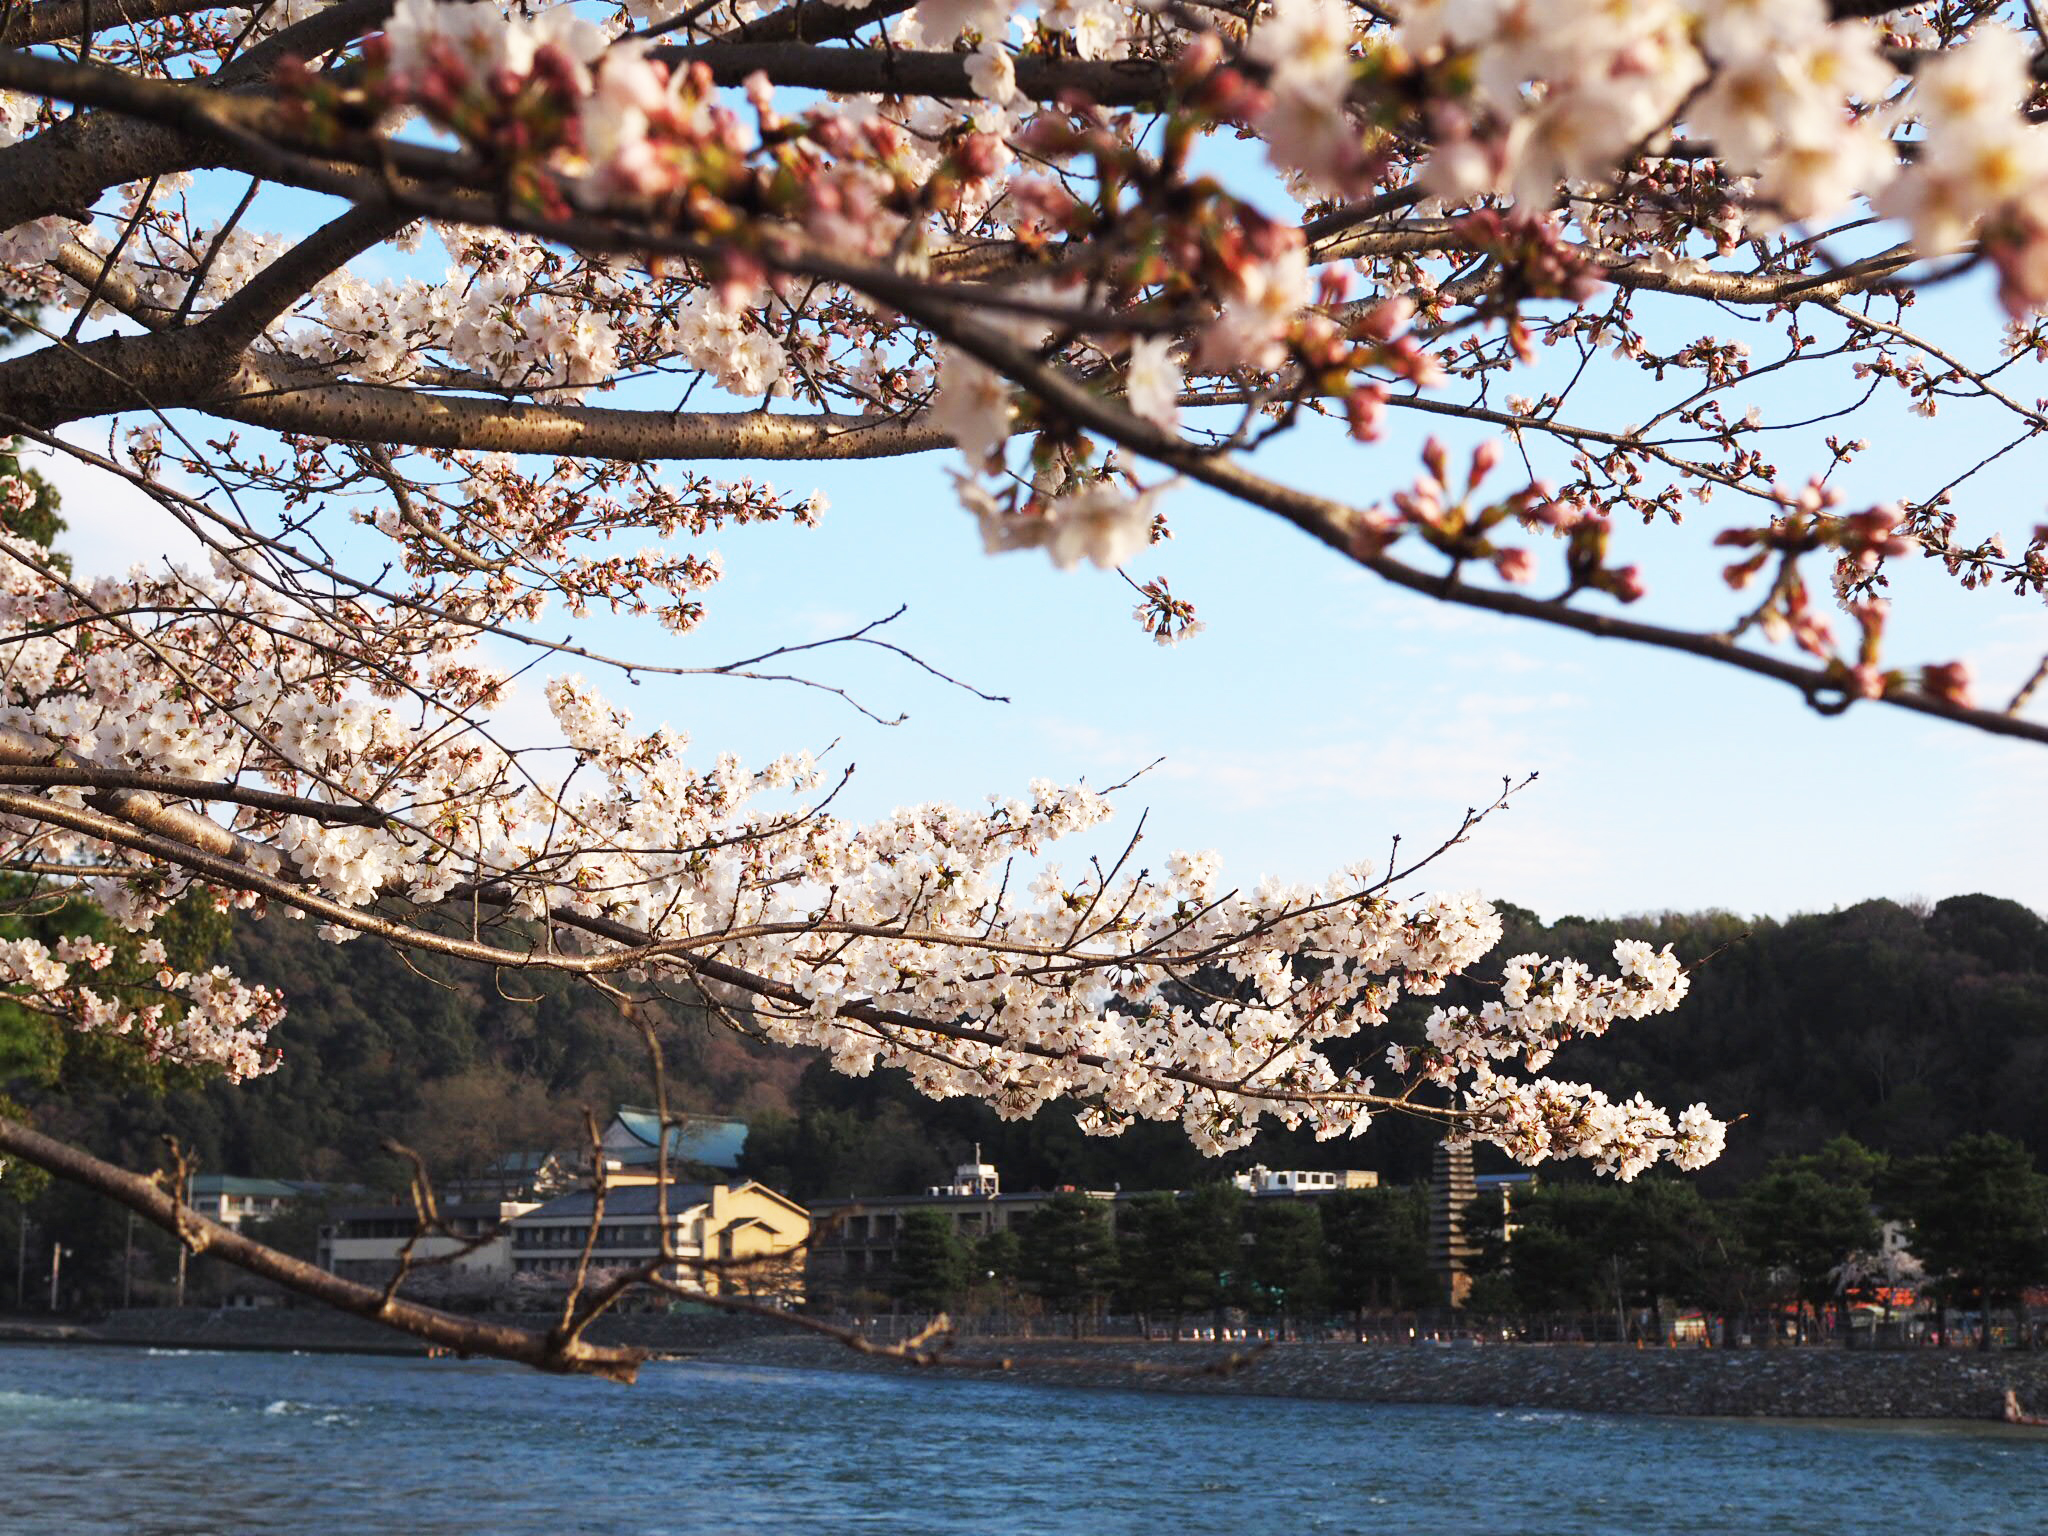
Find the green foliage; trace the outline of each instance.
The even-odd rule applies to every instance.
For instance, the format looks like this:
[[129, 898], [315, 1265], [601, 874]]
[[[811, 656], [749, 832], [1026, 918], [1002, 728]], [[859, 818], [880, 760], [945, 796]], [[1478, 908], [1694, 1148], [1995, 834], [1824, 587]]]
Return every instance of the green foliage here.
[[1676, 1015], [1626, 1026], [1570, 1049], [1570, 1075], [1598, 1082], [1612, 1094], [1641, 1093], [1674, 1106], [1698, 1100], [1746, 1118], [1730, 1132], [1728, 1155], [1700, 1176], [1709, 1191], [1727, 1191], [1757, 1176], [1777, 1158], [1800, 1155], [1839, 1135], [1894, 1157], [1929, 1154], [1963, 1134], [1987, 1130], [2020, 1141], [2038, 1133], [2041, 1103], [2048, 1102], [2048, 922], [2018, 902], [1964, 894], [1922, 910], [1878, 900], [1830, 913], [1748, 922], [1724, 913], [1507, 926], [1500, 953], [1563, 953], [1606, 968], [1614, 938], [1633, 934], [1697, 962], [1690, 995]]
[[1052, 1196], [1019, 1223], [1018, 1276], [1023, 1285], [1052, 1311], [1080, 1316], [1109, 1291], [1115, 1277], [1115, 1249], [1104, 1204], [1083, 1194], [1062, 1192]]
[[[21, 447], [17, 440], [8, 440], [0, 449], [0, 479], [11, 479], [22, 483], [32, 493], [27, 505], [16, 507], [0, 499], [0, 529], [52, 550], [49, 563], [57, 569], [69, 573], [72, 565], [67, 555], [53, 551], [55, 541], [68, 525], [59, 513], [60, 497], [54, 486], [37, 471], [23, 466], [20, 459]], [[0, 325], [0, 341], [14, 334], [11, 327]]]
[[1440, 1287], [1429, 1265], [1427, 1194], [1421, 1187], [1384, 1187], [1343, 1191], [1321, 1197], [1322, 1225], [1328, 1248], [1329, 1300], [1334, 1307], [1351, 1313], [1388, 1308], [1403, 1310], [1434, 1304]]
[[[102, 1033], [80, 1033], [62, 1021], [12, 1001], [0, 992], [0, 1087], [10, 1087], [24, 1098], [59, 1091], [73, 1093], [104, 1087], [159, 1094], [172, 1086], [202, 1083], [210, 1074], [153, 1063], [136, 1040]], [[64, 938], [87, 938], [112, 946], [115, 958], [102, 972], [90, 973], [87, 985], [132, 1007], [160, 1004], [171, 1021], [181, 1018], [188, 1004], [155, 986], [156, 967], [139, 959], [140, 939], [111, 922], [97, 906], [81, 899], [47, 893], [27, 876], [0, 874], [0, 937], [36, 940], [53, 949]], [[203, 971], [211, 965], [229, 934], [229, 920], [209, 897], [195, 892], [174, 904], [161, 918], [153, 935], [164, 944], [167, 966], [174, 971]]]
[[1958, 1137], [1941, 1154], [1902, 1171], [1899, 1203], [1911, 1222], [1911, 1249], [1943, 1282], [1951, 1297], [1976, 1299], [1987, 1307], [2016, 1303], [2026, 1288], [2048, 1277], [2048, 1178], [2036, 1172], [2024, 1146], [1995, 1134]]
[[1224, 1306], [1243, 1263], [1240, 1241], [1243, 1196], [1229, 1185], [1208, 1185], [1189, 1193], [1150, 1192], [1137, 1196], [1120, 1214], [1117, 1244], [1122, 1304], [1145, 1316], [1178, 1318]]
[[[42, 1168], [0, 1154], [0, 1203], [8, 1203], [18, 1208], [25, 1206], [43, 1193], [48, 1186], [49, 1176]], [[0, 1117], [20, 1120], [26, 1118], [27, 1110], [0, 1093]], [[18, 1210], [13, 1214], [18, 1222], [21, 1216]], [[18, 1235], [18, 1229], [7, 1235]]]
[[999, 1286], [1014, 1283], [1018, 1278], [1020, 1262], [1020, 1245], [1016, 1233], [1007, 1228], [1001, 1228], [985, 1234], [976, 1243], [973, 1250], [973, 1277], [977, 1283], [992, 1281]]
[[937, 1312], [948, 1308], [967, 1290], [970, 1279], [970, 1254], [950, 1215], [940, 1210], [914, 1210], [903, 1214], [897, 1237], [891, 1295], [918, 1311]]
[[1790, 1273], [1798, 1299], [1817, 1306], [1828, 1303], [1841, 1290], [1840, 1271], [1850, 1255], [1875, 1250], [1881, 1234], [1874, 1208], [1874, 1185], [1883, 1172], [1884, 1159], [1847, 1137], [1837, 1137], [1815, 1155], [1779, 1160], [1743, 1193], [1741, 1225], [1745, 1238], [1763, 1265]]
[[1716, 1306], [1727, 1296], [1741, 1294], [1751, 1277], [1746, 1253], [1732, 1236], [1723, 1212], [1707, 1200], [1695, 1182], [1670, 1177], [1646, 1177], [1631, 1183], [1547, 1183], [1516, 1192], [1506, 1226], [1496, 1197], [1479, 1200], [1469, 1218], [1482, 1239], [1473, 1307], [1528, 1317], [1614, 1315], [1636, 1306], [1656, 1308], [1664, 1300]]
[[1298, 1318], [1319, 1313], [1326, 1305], [1328, 1289], [1324, 1260], [1325, 1234], [1318, 1199], [1273, 1199], [1252, 1201], [1251, 1240], [1247, 1249], [1248, 1298], [1255, 1313]]
[[822, 1102], [816, 1073], [806, 1072], [800, 1089], [797, 1115], [772, 1112], [756, 1117], [749, 1129], [746, 1170], [750, 1175], [801, 1200], [842, 1195], [900, 1192], [936, 1184], [946, 1176], [948, 1164], [902, 1103], [882, 1103], [872, 1115]]
[[[1503, 1235], [1499, 1225], [1486, 1226], [1479, 1272], [1505, 1277], [1514, 1310], [1529, 1313], [1591, 1313], [1616, 1306], [1617, 1289], [1625, 1287], [1635, 1245], [1624, 1190], [1611, 1184], [1560, 1184], [1527, 1190], [1515, 1200], [1512, 1237]], [[1471, 1217], [1497, 1222], [1484, 1214], [1484, 1201]]]

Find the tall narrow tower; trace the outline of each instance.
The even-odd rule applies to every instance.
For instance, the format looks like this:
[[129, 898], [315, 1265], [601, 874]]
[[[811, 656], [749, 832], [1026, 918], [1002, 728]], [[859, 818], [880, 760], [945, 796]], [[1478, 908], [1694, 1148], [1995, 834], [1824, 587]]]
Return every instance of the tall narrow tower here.
[[1477, 1194], [1470, 1144], [1456, 1146], [1440, 1142], [1433, 1153], [1430, 1199], [1430, 1264], [1452, 1308], [1461, 1307], [1472, 1285], [1471, 1267], [1479, 1248], [1467, 1232], [1467, 1209]]

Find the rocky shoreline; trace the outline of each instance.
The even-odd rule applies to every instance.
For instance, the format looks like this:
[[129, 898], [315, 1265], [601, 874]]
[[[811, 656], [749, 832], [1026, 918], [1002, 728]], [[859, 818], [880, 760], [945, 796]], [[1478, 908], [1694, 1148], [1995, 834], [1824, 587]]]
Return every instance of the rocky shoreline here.
[[[1078, 1388], [1549, 1409], [1649, 1415], [1853, 1419], [1997, 1419], [2007, 1389], [2035, 1409], [2048, 1408], [2048, 1354], [1778, 1348], [1740, 1351], [1630, 1349], [1612, 1346], [1284, 1343], [1241, 1354], [1241, 1347], [1116, 1339], [1078, 1340], [964, 1340], [944, 1375]], [[210, 1312], [120, 1312], [94, 1324], [0, 1323], [0, 1339], [201, 1349], [424, 1354], [426, 1349], [356, 1318], [298, 1310]], [[633, 1314], [603, 1320], [593, 1337], [708, 1363], [755, 1367], [896, 1372], [918, 1369], [892, 1359], [860, 1355], [831, 1340], [748, 1318]], [[515, 1319], [544, 1328], [552, 1318]]]
[[[962, 1344], [958, 1355], [987, 1365], [947, 1365], [946, 1374], [1083, 1388], [1475, 1406], [1551, 1408], [1585, 1412], [1686, 1416], [1854, 1419], [1997, 1419], [2008, 1388], [2029, 1405], [2048, 1404], [2048, 1355], [1938, 1351], [1875, 1352], [1793, 1348], [1741, 1351], [1631, 1349], [1613, 1346], [1516, 1344], [1459, 1347], [1434, 1345], [1276, 1344], [1231, 1365], [1232, 1350], [1208, 1345], [1106, 1341], [1020, 1340]], [[708, 1350], [699, 1358], [737, 1364], [900, 1371], [902, 1364], [856, 1356], [830, 1341], [784, 1335]]]

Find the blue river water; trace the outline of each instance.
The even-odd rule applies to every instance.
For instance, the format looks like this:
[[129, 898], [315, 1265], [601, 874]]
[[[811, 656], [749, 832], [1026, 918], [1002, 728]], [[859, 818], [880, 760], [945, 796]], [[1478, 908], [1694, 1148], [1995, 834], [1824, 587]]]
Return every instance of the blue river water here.
[[1870, 1531], [2034, 1535], [2048, 1530], [2048, 1437], [1991, 1425], [1854, 1425], [1625, 1418], [1543, 1411], [1373, 1405], [1050, 1389], [945, 1379], [671, 1364], [649, 1367], [636, 1387], [551, 1378], [501, 1364], [381, 1358], [0, 1346], [0, 1531], [7, 1536], [208, 1536], [214, 1533], [682, 1536], [686, 1533], [820, 1533], [1296, 1536], [1307, 1531], [1662, 1536]]

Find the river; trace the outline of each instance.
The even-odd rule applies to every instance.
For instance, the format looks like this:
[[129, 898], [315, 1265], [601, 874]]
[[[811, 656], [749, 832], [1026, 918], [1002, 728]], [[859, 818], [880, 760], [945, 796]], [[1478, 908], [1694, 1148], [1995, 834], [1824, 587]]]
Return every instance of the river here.
[[212, 1533], [696, 1536], [700, 1533], [809, 1533], [1297, 1536], [1297, 1532], [1541, 1533], [1545, 1536], [1755, 1536], [1867, 1529], [2033, 1536], [2048, 1528], [2048, 1436], [1986, 1425], [1646, 1419], [1552, 1412], [1077, 1391], [943, 1378], [658, 1363], [633, 1387], [550, 1377], [495, 1363], [26, 1345], [0, 1347], [0, 1530], [11, 1536], [208, 1536]]

